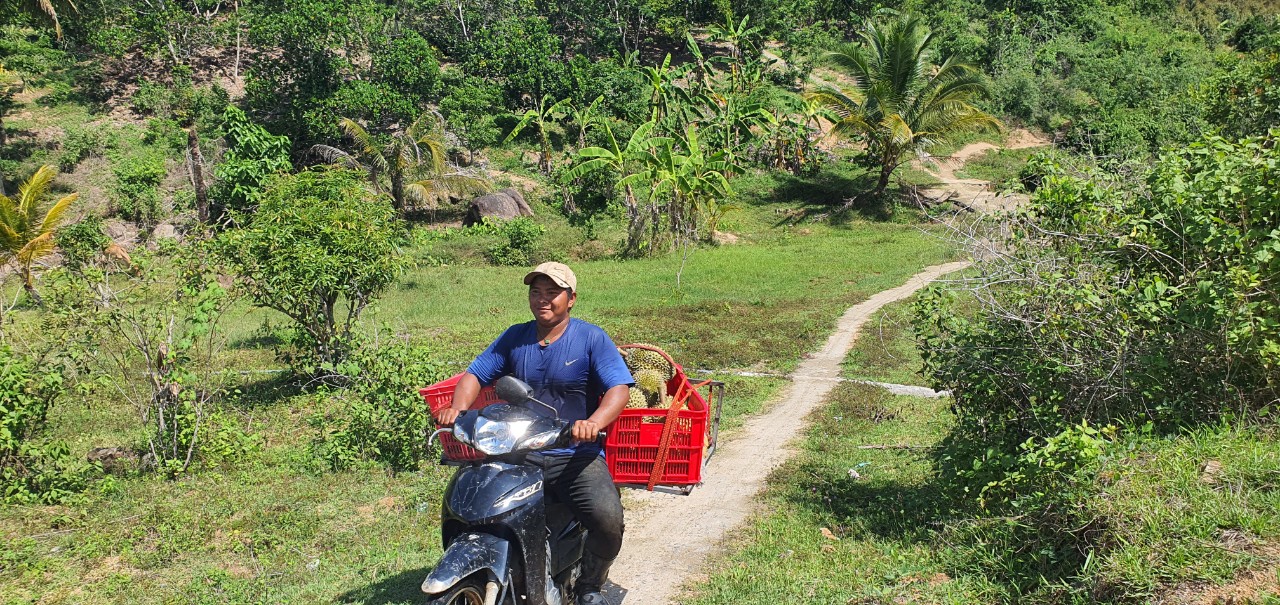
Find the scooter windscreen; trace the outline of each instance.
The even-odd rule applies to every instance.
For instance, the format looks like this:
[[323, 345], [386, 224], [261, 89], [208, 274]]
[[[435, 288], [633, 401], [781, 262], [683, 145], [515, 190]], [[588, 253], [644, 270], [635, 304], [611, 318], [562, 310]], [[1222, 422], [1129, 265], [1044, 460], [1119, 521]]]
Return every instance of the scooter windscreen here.
[[527, 409], [506, 404], [493, 404], [485, 407], [474, 413], [464, 413], [456, 419], [452, 433], [456, 439], [489, 456], [543, 449], [556, 443], [564, 433], [567, 422], [539, 415]]

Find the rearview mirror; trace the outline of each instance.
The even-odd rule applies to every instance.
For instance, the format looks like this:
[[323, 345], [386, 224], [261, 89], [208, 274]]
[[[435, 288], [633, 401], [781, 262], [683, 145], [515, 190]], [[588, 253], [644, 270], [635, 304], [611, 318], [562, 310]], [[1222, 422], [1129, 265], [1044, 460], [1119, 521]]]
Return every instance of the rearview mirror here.
[[494, 391], [499, 399], [512, 404], [522, 404], [532, 399], [534, 391], [532, 387], [523, 381], [513, 376], [508, 375], [498, 379], [494, 385]]

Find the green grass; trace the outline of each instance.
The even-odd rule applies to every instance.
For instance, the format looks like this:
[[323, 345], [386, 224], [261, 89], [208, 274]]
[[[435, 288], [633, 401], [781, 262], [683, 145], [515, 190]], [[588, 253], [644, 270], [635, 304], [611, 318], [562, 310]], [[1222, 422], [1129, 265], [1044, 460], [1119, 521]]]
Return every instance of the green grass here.
[[[859, 449], [859, 445], [908, 444], [926, 445], [940, 438], [947, 428], [947, 400], [894, 396], [874, 387], [845, 382], [835, 390], [827, 405], [814, 414], [801, 454], [773, 473], [762, 501], [763, 512], [741, 535], [729, 553], [714, 564], [709, 579], [680, 602], [693, 604], [854, 603], [983, 603], [992, 592], [982, 578], [952, 577], [943, 553], [932, 539], [939, 503], [926, 450], [892, 449]], [[852, 469], [860, 478], [849, 476]]]
[[1011, 189], [1021, 189], [1020, 172], [1030, 157], [1043, 149], [1035, 148], [1024, 148], [1020, 149], [1003, 149], [991, 151], [971, 159], [961, 168], [956, 171], [956, 177], [964, 179], [977, 179], [989, 181], [998, 189], [1002, 190]]
[[864, 326], [850, 353], [843, 363], [842, 376], [850, 379], [923, 386], [927, 385], [927, 380], [921, 373], [923, 362], [918, 351], [912, 327], [912, 298], [907, 300], [886, 306], [874, 314]]

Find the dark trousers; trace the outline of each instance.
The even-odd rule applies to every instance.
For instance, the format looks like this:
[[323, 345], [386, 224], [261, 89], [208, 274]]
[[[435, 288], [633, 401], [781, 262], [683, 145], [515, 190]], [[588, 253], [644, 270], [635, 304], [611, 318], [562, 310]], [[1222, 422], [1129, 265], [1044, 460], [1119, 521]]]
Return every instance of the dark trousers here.
[[613, 482], [603, 458], [596, 456], [548, 457], [544, 472], [545, 487], [560, 501], [568, 504], [577, 519], [588, 531], [586, 549], [592, 554], [605, 561], [611, 561], [616, 558], [621, 548], [624, 527], [623, 512], [618, 489]]

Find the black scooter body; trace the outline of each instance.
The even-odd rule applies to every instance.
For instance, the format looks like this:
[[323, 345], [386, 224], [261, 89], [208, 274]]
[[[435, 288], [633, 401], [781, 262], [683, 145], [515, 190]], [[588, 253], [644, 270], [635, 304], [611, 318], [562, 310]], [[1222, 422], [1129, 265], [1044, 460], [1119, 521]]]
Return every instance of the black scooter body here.
[[469, 576], [483, 571], [488, 582], [496, 582], [499, 590], [498, 604], [508, 603], [560, 605], [571, 601], [567, 593], [576, 579], [576, 569], [585, 548], [585, 531], [567, 506], [551, 499], [543, 488], [544, 457], [536, 453], [491, 457], [481, 461], [462, 463], [445, 489], [442, 510], [442, 539], [445, 555], [423, 584], [423, 591], [429, 594], [442, 594]]

